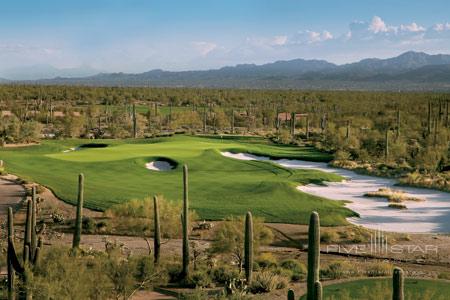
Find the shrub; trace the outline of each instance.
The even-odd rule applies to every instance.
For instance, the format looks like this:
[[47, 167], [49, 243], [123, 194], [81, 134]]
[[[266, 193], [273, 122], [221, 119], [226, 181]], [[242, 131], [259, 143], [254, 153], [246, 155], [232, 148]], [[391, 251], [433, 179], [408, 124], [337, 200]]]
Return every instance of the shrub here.
[[355, 270], [354, 266], [347, 262], [334, 262], [330, 264], [325, 269], [321, 270], [321, 277], [323, 277], [331, 279], [337, 279], [348, 278], [348, 277], [356, 275], [357, 271]]
[[371, 262], [367, 264], [366, 265], [366, 276], [371, 277], [375, 277], [390, 276], [392, 273], [393, 265], [387, 262]]
[[193, 273], [189, 281], [194, 287], [199, 288], [206, 288], [213, 287], [213, 284], [211, 278], [208, 273], [204, 270], [200, 270]]
[[89, 217], [83, 217], [82, 222], [82, 228], [84, 232], [89, 233], [94, 233], [96, 228], [96, 221]]
[[211, 274], [213, 281], [221, 284], [225, 284], [230, 282], [234, 279], [238, 279], [239, 278], [239, 274], [238, 269], [227, 266], [220, 266], [216, 268], [214, 268], [211, 272]]
[[267, 293], [272, 291], [276, 289], [280, 289], [287, 286], [287, 280], [286, 278], [275, 273], [270, 271], [261, 271], [263, 272], [258, 272], [253, 280], [251, 285], [249, 288], [252, 293]]
[[322, 233], [320, 238], [321, 242], [326, 243], [331, 243], [337, 241], [339, 238], [338, 234], [336, 232], [332, 231], [327, 231]]
[[277, 267], [277, 261], [275, 257], [274, 257], [272, 253], [261, 253], [263, 254], [259, 255], [255, 261], [258, 266], [263, 269]]
[[305, 278], [307, 273], [306, 266], [298, 261], [293, 259], [286, 259], [288, 260], [283, 260], [280, 264], [281, 268], [288, 270], [292, 272], [291, 279], [293, 281], [297, 281], [301, 280]]

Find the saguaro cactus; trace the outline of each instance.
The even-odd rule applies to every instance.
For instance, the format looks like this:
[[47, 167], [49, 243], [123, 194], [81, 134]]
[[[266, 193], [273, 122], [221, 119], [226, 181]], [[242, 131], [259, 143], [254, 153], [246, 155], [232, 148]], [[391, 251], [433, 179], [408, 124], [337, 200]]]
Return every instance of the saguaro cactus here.
[[388, 160], [389, 156], [389, 129], [390, 128], [386, 129], [385, 136], [385, 160]]
[[393, 272], [393, 300], [403, 300], [404, 298], [404, 285], [403, 270], [400, 268], [395, 268]]
[[346, 124], [346, 140], [349, 140], [350, 136], [351, 132], [350, 134], [350, 126], [351, 122], [348, 120]]
[[251, 212], [247, 212], [245, 220], [245, 233], [244, 256], [244, 265], [245, 273], [247, 284], [250, 284], [252, 279], [253, 259], [253, 225], [252, 216]]
[[76, 215], [75, 225], [72, 248], [75, 249], [79, 248], [81, 238], [82, 228], [83, 207], [84, 197], [84, 176], [83, 174], [79, 174], [78, 181], [78, 199]]
[[15, 277], [15, 273], [18, 273], [24, 282], [24, 286], [23, 293], [26, 299], [32, 299], [32, 294], [27, 287], [27, 272], [30, 272], [31, 268], [39, 263], [40, 249], [42, 246], [42, 241], [40, 237], [34, 249], [31, 246], [32, 235], [36, 236], [38, 233], [35, 224], [32, 220], [35, 213], [33, 206], [35, 203], [31, 200], [27, 200], [27, 210], [25, 234], [23, 241], [24, 241], [22, 263], [18, 258], [14, 242], [13, 212], [11, 207], [8, 208], [8, 245], [7, 258], [8, 280], [8, 299], [15, 299], [15, 293], [14, 285]]
[[321, 281], [316, 281], [314, 285], [314, 300], [322, 300], [322, 286], [320, 282]]
[[231, 126], [231, 133], [234, 134], [235, 132], [235, 112], [236, 111], [232, 110], [232, 116], [231, 114], [232, 119]]
[[186, 164], [183, 167], [183, 202], [182, 225], [183, 236], [182, 255], [182, 264], [183, 262], [182, 271], [182, 277], [187, 277], [189, 273], [189, 240], [188, 236], [189, 226], [189, 213], [188, 208], [189, 210], [188, 195], [188, 168]]
[[136, 138], [137, 136], [137, 121], [136, 110], [136, 106], [134, 102], [132, 107], [133, 129], [133, 138]]
[[294, 139], [295, 137], [296, 118], [296, 114], [297, 113], [293, 112], [291, 114], [291, 123], [290, 121], [291, 129], [291, 138]]
[[308, 234], [308, 253], [307, 288], [307, 300], [315, 300], [314, 298], [315, 282], [319, 281], [319, 275], [320, 253], [320, 227], [319, 216], [317, 212], [312, 212], [310, 218]]
[[153, 199], [154, 209], [154, 262], [156, 265], [159, 261], [160, 255], [161, 236], [160, 238], [160, 221], [159, 212], [158, 199], [155, 195]]
[[398, 140], [400, 136], [401, 120], [401, 116], [400, 109], [398, 109], [397, 112], [397, 118], [396, 135], [396, 141]]
[[310, 128], [310, 121], [308, 116], [307, 115], [306, 122], [306, 140], [309, 140]]
[[295, 300], [295, 292], [291, 289], [289, 289], [287, 295], [287, 300]]

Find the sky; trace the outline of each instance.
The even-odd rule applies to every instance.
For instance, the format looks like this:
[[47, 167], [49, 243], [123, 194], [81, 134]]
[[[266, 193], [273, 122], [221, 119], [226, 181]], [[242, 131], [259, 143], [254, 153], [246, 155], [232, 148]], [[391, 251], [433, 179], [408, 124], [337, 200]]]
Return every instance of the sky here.
[[387, 58], [412, 50], [430, 53], [450, 53], [450, 0], [395, 0], [327, 0], [145, 0], [79, 0], [75, 1], [55, 0], [0, 0], [0, 75], [7, 70], [38, 65], [49, 65], [59, 68], [76, 68], [93, 69], [105, 72], [143, 72], [153, 69], [176, 70], [199, 70], [246, 63], [263, 63], [297, 58], [312, 59], [323, 59], [339, 64], [351, 62], [370, 57]]

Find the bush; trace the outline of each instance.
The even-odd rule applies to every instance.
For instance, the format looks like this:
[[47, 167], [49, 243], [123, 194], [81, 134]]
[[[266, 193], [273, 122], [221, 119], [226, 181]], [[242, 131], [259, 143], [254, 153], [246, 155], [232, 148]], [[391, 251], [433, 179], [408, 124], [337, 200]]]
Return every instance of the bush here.
[[331, 243], [337, 241], [339, 238], [338, 234], [336, 232], [332, 231], [327, 231], [323, 233], [322, 233], [320, 238], [321, 242], [326, 243]]
[[275, 257], [274, 257], [272, 253], [263, 253], [257, 257], [255, 261], [258, 266], [262, 269], [271, 268], [277, 267], [277, 261]]
[[375, 277], [390, 276], [392, 273], [393, 265], [389, 263], [385, 262], [371, 262], [366, 265], [366, 276], [371, 277]]
[[280, 264], [281, 268], [288, 270], [292, 272], [291, 279], [293, 281], [297, 281], [301, 280], [305, 278], [307, 273], [306, 266], [298, 261], [293, 259], [286, 259], [288, 260], [283, 260]]
[[287, 280], [286, 278], [275, 273], [270, 271], [263, 271], [257, 273], [251, 284], [250, 289], [251, 293], [267, 293], [272, 291], [276, 289], [281, 289], [287, 287]]
[[333, 262], [327, 266], [327, 268], [320, 271], [321, 275], [321, 277], [323, 277], [331, 279], [338, 279], [347, 278], [352, 276], [356, 276], [358, 273], [357, 267], [356, 269], [355, 266], [348, 262]]
[[96, 221], [89, 217], [83, 217], [82, 222], [82, 228], [84, 232], [89, 233], [94, 233], [96, 228]]
[[209, 275], [205, 270], [201, 270], [193, 273], [189, 281], [194, 287], [199, 288], [206, 288], [213, 287], [213, 283], [210, 276]]
[[239, 278], [239, 274], [238, 269], [227, 266], [220, 266], [216, 268], [214, 268], [211, 272], [211, 274], [213, 281], [221, 284], [225, 284], [230, 282], [234, 279], [238, 279]]

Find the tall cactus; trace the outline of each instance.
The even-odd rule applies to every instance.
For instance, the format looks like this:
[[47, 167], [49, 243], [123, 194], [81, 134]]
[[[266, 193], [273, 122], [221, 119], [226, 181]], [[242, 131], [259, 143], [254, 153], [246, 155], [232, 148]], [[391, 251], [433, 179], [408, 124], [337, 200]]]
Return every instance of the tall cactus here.
[[401, 116], [400, 109], [398, 109], [397, 112], [397, 119], [396, 124], [397, 122], [396, 131], [396, 136], [395, 138], [397, 142], [400, 136], [401, 122]]
[[287, 295], [287, 300], [295, 300], [295, 292], [291, 289], [289, 289]]
[[310, 121], [308, 116], [307, 115], [306, 122], [306, 140], [309, 140], [310, 128]]
[[24, 286], [23, 293], [26, 299], [32, 299], [32, 292], [28, 289], [27, 284], [28, 276], [29, 276], [28, 272], [32, 271], [32, 268], [38, 264], [40, 255], [40, 250], [42, 246], [42, 241], [40, 237], [34, 249], [31, 246], [32, 236], [38, 234], [35, 224], [32, 220], [35, 211], [33, 207], [33, 200], [27, 200], [27, 209], [26, 224], [23, 249], [23, 257], [20, 263], [14, 243], [14, 229], [13, 225], [14, 221], [13, 216], [13, 212], [11, 207], [8, 208], [8, 245], [7, 258], [8, 280], [8, 300], [15, 299], [15, 290], [14, 285], [15, 277], [15, 273], [18, 273], [22, 279]]
[[314, 285], [314, 300], [322, 300], [322, 286], [320, 282], [321, 281], [316, 281]]
[[75, 249], [79, 248], [80, 244], [82, 229], [83, 206], [84, 198], [84, 176], [83, 174], [79, 174], [78, 181], [78, 199], [76, 215], [75, 226], [73, 238], [72, 248]]
[[189, 210], [188, 195], [188, 169], [187, 165], [183, 165], [183, 202], [182, 225], [183, 238], [182, 253], [182, 277], [185, 278], [189, 275], [189, 240], [188, 236], [189, 226], [189, 213], [188, 208]]
[[234, 134], [235, 132], [235, 112], [236, 111], [232, 110], [232, 114], [231, 118], [232, 116], [231, 129], [231, 133]]
[[312, 212], [310, 218], [308, 234], [308, 268], [307, 273], [307, 300], [315, 300], [314, 298], [315, 282], [319, 281], [319, 275], [320, 253], [320, 229], [319, 214], [316, 212]]
[[136, 110], [136, 106], [134, 102], [132, 108], [132, 113], [133, 129], [133, 138], [136, 138], [137, 136], [137, 121]]
[[351, 135], [350, 130], [350, 125], [351, 123], [349, 119], [346, 124], [346, 140], [348, 141], [350, 138], [350, 133]]
[[15, 292], [14, 285], [15, 279], [14, 268], [12, 264], [12, 259], [10, 251], [10, 244], [14, 242], [14, 231], [13, 216], [13, 212], [11, 207], [9, 207], [8, 210], [8, 221], [7, 219], [8, 227], [8, 243], [7, 260], [8, 282], [8, 300], [16, 299], [15, 298]]
[[159, 210], [158, 199], [155, 195], [153, 199], [154, 209], [154, 264], [158, 264], [159, 263], [160, 253], [161, 240], [160, 231], [160, 223]]
[[428, 101], [428, 108], [427, 125], [427, 131], [428, 135], [430, 135], [432, 130], [432, 105], [431, 101]]
[[403, 270], [400, 268], [395, 268], [393, 272], [393, 295], [392, 299], [395, 300], [403, 300], [404, 298], [404, 283]]
[[291, 137], [293, 141], [295, 137], [296, 118], [296, 114], [297, 113], [293, 112], [291, 114], [291, 124], [290, 122], [291, 128]]
[[253, 225], [252, 216], [251, 212], [247, 212], [245, 220], [245, 233], [244, 256], [244, 265], [245, 273], [247, 284], [250, 284], [252, 280], [253, 260]]
[[385, 160], [388, 160], [389, 156], [389, 128], [387, 128], [385, 134]]
[[[31, 226], [32, 228], [36, 228], [36, 223], [37, 203], [36, 190], [36, 186], [32, 186], [32, 205], [31, 222]], [[37, 243], [37, 234], [36, 230], [31, 230], [31, 235], [30, 250], [32, 255], [31, 259], [34, 259], [34, 254], [36, 253]]]

